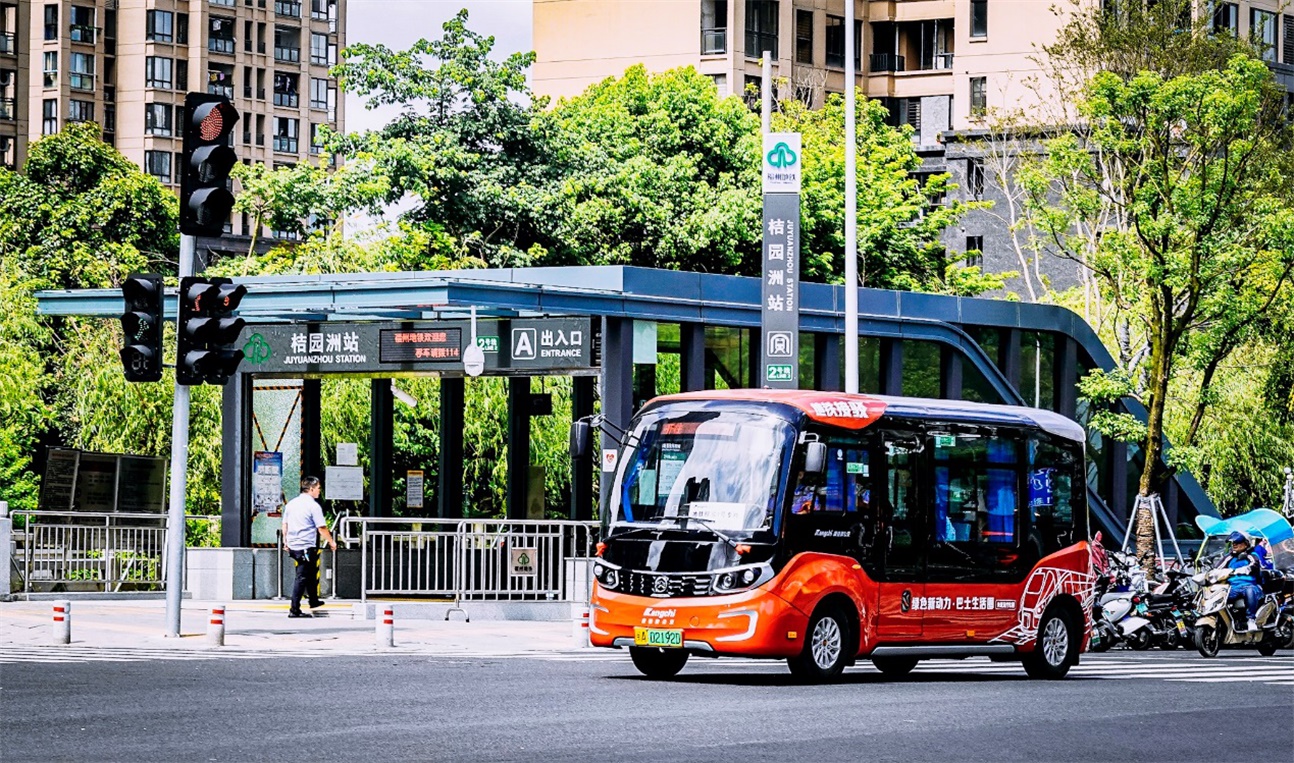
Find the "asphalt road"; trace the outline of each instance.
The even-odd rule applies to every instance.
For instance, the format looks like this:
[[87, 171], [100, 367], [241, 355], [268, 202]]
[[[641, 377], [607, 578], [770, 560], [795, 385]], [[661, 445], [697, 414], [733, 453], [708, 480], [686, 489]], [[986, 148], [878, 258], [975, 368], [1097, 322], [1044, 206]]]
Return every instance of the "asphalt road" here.
[[[1059, 682], [1031, 681], [1018, 669], [978, 661], [936, 666], [900, 680], [886, 680], [867, 665], [850, 670], [840, 685], [794, 686], [783, 664], [693, 660], [673, 682], [641, 679], [629, 662], [600, 651], [557, 658], [443, 658], [409, 655], [13, 663], [0, 665], [0, 761], [290, 761], [373, 760], [534, 761], [1031, 761], [1292, 761], [1294, 753], [1294, 661], [1286, 653], [1264, 664], [1252, 653], [1228, 653], [1193, 672], [1181, 672], [1188, 653], [1116, 653], [1084, 657], [1084, 673]], [[1262, 676], [1264, 665], [1287, 677], [1282, 685], [1246, 678]]]

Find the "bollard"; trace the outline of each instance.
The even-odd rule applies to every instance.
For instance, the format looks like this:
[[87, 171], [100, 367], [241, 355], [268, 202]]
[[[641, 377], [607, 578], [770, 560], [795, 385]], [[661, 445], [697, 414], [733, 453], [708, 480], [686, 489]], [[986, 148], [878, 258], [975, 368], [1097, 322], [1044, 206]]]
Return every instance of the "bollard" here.
[[212, 607], [206, 634], [206, 641], [208, 646], [219, 647], [224, 646], [225, 642], [225, 605], [219, 604]]
[[69, 644], [71, 640], [71, 614], [69, 601], [55, 601], [53, 605], [53, 636], [55, 644]]
[[575, 602], [571, 604], [572, 627], [572, 636], [575, 648], [586, 648], [589, 644], [589, 625], [590, 611], [588, 603]]
[[377, 618], [376, 631], [376, 644], [378, 648], [390, 648], [394, 646], [393, 639], [394, 624], [393, 605], [383, 605], [381, 608], [381, 615]]

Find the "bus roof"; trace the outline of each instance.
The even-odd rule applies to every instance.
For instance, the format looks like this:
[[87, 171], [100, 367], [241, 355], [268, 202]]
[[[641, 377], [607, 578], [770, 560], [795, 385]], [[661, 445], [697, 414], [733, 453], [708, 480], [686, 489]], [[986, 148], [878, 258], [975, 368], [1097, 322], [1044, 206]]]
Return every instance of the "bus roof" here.
[[717, 400], [777, 403], [800, 409], [814, 421], [852, 429], [861, 429], [877, 421], [882, 415], [906, 419], [935, 419], [973, 424], [995, 424], [1036, 427], [1057, 436], [1083, 443], [1085, 436], [1082, 427], [1072, 420], [1051, 411], [1021, 406], [999, 405], [951, 400], [800, 390], [737, 389], [689, 392], [659, 397], [657, 402]]

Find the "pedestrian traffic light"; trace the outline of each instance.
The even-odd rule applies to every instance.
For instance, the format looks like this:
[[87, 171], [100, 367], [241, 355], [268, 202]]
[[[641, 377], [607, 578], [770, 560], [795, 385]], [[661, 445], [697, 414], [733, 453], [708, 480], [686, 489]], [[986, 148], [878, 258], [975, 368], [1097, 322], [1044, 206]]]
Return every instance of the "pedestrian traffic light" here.
[[120, 319], [124, 336], [124, 344], [120, 352], [127, 382], [153, 382], [161, 380], [163, 363], [163, 282], [161, 276], [153, 274], [135, 274], [126, 279], [121, 288], [126, 308]]
[[225, 97], [199, 93], [188, 93], [185, 100], [183, 134], [183, 165], [181, 169], [180, 214], [180, 231], [187, 235], [217, 237], [222, 234], [234, 202], [234, 196], [227, 188], [230, 172], [237, 162], [237, 156], [229, 145], [229, 137], [239, 118], [238, 112]]
[[245, 323], [242, 318], [232, 316], [246, 292], [246, 287], [224, 278], [181, 278], [180, 291], [181, 297], [177, 335], [176, 379], [178, 384], [189, 385], [209, 384], [224, 385], [237, 369], [243, 358], [243, 352], [235, 346]]

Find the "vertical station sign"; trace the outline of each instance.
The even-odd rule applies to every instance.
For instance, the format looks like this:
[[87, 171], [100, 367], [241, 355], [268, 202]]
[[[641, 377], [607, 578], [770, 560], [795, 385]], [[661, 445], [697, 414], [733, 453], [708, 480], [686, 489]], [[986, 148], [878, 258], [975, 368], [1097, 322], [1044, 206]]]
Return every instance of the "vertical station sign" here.
[[799, 263], [801, 160], [801, 137], [799, 133], [768, 133], [763, 136], [762, 188], [763, 192], [763, 254], [761, 328], [761, 377], [754, 386], [790, 389], [798, 389], [799, 349]]

